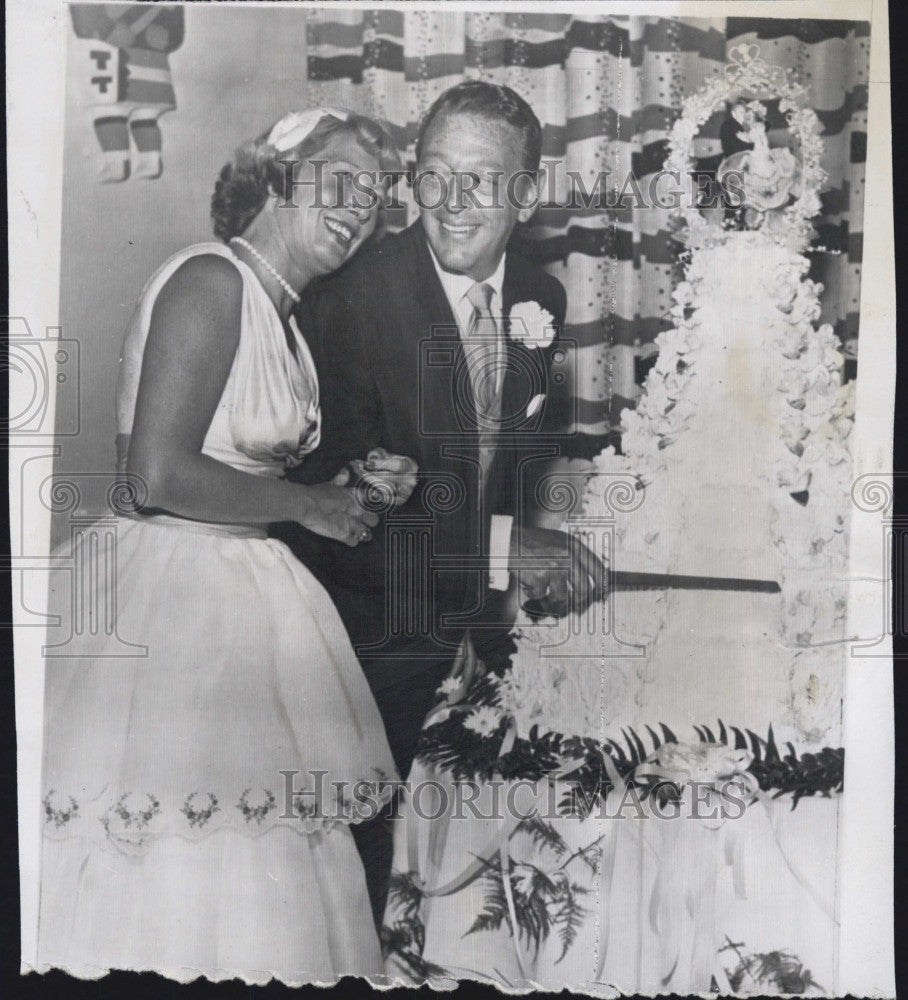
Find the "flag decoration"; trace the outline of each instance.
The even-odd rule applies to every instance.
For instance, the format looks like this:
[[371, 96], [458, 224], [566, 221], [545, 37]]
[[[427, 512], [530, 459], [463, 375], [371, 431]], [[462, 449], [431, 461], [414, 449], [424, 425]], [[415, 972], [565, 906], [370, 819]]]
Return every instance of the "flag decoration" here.
[[99, 150], [98, 179], [103, 182], [121, 182], [129, 178], [150, 179], [158, 177], [162, 170], [162, 135], [159, 124], [161, 115], [177, 106], [168, 57], [182, 45], [184, 34], [183, 8], [158, 4], [72, 4], [70, 9], [75, 37], [72, 41], [81, 101], [87, 110]]

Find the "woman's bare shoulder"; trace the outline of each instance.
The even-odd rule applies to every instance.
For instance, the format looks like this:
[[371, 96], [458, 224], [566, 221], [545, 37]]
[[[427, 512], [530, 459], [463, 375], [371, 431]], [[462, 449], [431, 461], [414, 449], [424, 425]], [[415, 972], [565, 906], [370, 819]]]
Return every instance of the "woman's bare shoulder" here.
[[225, 343], [238, 343], [242, 309], [243, 276], [231, 259], [212, 253], [201, 253], [193, 255], [181, 263], [160, 289], [154, 304], [149, 335], [152, 340], [173, 331], [180, 339], [184, 339], [187, 323], [193, 330], [192, 340], [201, 349], [202, 343], [219, 344], [221, 349]]
[[173, 273], [162, 288], [162, 293], [169, 290], [170, 294], [189, 295], [194, 298], [210, 295], [224, 296], [228, 301], [242, 297], [243, 278], [235, 262], [229, 258], [213, 252], [202, 252], [188, 257]]

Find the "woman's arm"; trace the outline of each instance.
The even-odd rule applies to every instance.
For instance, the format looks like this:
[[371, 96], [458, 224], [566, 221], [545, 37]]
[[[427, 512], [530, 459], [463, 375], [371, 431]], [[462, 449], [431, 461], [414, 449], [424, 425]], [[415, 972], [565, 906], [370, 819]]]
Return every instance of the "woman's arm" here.
[[352, 492], [332, 483], [300, 486], [285, 481], [243, 473], [201, 453], [202, 446], [231, 369], [239, 342], [243, 288], [242, 278], [230, 262], [214, 255], [192, 258], [182, 265], [161, 289], [153, 309], [146, 346], [127, 461], [127, 471], [141, 479], [147, 490], [146, 505], [198, 520], [266, 524], [273, 521], [292, 520], [316, 532], [355, 545], [365, 529], [376, 522], [375, 516], [360, 509]]

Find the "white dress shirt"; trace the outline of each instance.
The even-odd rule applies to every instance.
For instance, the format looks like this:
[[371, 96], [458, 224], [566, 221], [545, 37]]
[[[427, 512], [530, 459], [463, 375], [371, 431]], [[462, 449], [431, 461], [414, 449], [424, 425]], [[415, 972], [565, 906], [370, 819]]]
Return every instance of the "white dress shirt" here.
[[[461, 339], [465, 340], [469, 334], [474, 308], [467, 298], [467, 294], [476, 281], [467, 275], [449, 272], [442, 268], [430, 246], [430, 254], [438, 276], [457, 322]], [[509, 584], [508, 564], [513, 517], [508, 515], [491, 515], [490, 553], [490, 571], [489, 584], [491, 589], [506, 590]], [[494, 318], [502, 314], [502, 292], [506, 255], [502, 255], [495, 272], [483, 281], [494, 290], [489, 308]]]

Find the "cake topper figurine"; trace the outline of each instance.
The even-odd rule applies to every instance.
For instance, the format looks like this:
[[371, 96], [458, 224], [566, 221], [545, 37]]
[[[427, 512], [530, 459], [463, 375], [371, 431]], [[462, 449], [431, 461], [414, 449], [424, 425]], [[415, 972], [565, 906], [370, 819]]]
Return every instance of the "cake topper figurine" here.
[[801, 173], [799, 160], [786, 145], [774, 148], [770, 146], [766, 128], [766, 108], [759, 101], [734, 103], [730, 113], [731, 121], [738, 126], [734, 137], [741, 148], [725, 156], [717, 169], [717, 181], [729, 192], [734, 192], [741, 200], [741, 216], [744, 227], [748, 229], [772, 228], [786, 224], [781, 212], [801, 193]]

